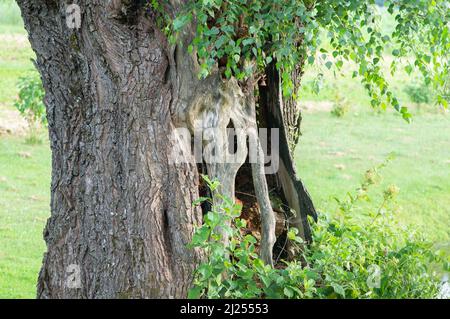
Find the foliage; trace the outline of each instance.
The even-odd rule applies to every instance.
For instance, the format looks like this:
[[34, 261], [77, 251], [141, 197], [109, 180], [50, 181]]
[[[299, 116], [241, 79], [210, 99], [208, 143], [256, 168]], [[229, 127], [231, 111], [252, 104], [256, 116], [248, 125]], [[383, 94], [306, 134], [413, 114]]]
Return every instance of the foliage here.
[[340, 94], [338, 90], [335, 90], [335, 99], [330, 114], [336, 117], [342, 117], [349, 112], [350, 108], [350, 105], [347, 99]]
[[[337, 199], [340, 209], [338, 216], [321, 215], [318, 224], [313, 226], [313, 244], [309, 247], [304, 246], [295, 229], [289, 229], [288, 238], [302, 248], [303, 252], [297, 261], [284, 262], [284, 267], [273, 268], [263, 264], [256, 251], [257, 240], [251, 235], [242, 235], [241, 228], [245, 226], [245, 221], [239, 218], [241, 207], [225, 197], [217, 194], [224, 203], [218, 207], [214, 207], [205, 217], [203, 225], [196, 230], [190, 246], [205, 249], [208, 259], [197, 268], [194, 285], [189, 294], [189, 298], [387, 298], [415, 298], [434, 297], [438, 294], [439, 281], [430, 271], [431, 263], [445, 261], [441, 253], [432, 251], [432, 246], [421, 235], [411, 229], [398, 224], [393, 216], [392, 202], [399, 190], [395, 185], [388, 186], [383, 194], [383, 202], [377, 207], [368, 211], [365, 218], [356, 218], [351, 214], [358, 202], [369, 200], [368, 188], [376, 182], [383, 164], [368, 171], [356, 194], [349, 194], [342, 200]], [[218, 182], [204, 178], [211, 188], [217, 189]], [[222, 244], [222, 231], [229, 237], [229, 245]], [[198, 202], [212, 199], [202, 198]], [[446, 265], [448, 272], [448, 259]]]
[[[380, 66], [386, 44], [393, 45], [391, 71], [395, 72], [402, 57], [407, 57], [408, 63], [406, 70], [409, 74], [416, 68], [422, 72], [428, 85], [432, 83], [436, 88], [448, 87], [450, 41], [448, 24], [450, 13], [450, 5], [448, 0], [419, 0], [415, 1], [403, 0], [391, 0], [384, 3], [389, 13], [395, 16], [396, 26], [392, 34], [383, 34], [379, 25], [380, 12], [374, 1], [345, 0], [341, 1], [327, 0], [281, 0], [259, 1], [235, 0], [228, 1], [218, 0], [195, 0], [189, 2], [185, 9], [173, 20], [171, 31], [178, 32], [187, 24], [194, 20], [197, 26], [195, 39], [189, 49], [195, 51], [201, 63], [200, 77], [206, 77], [218, 64], [223, 65], [225, 77], [235, 76], [239, 81], [252, 77], [257, 78], [263, 74], [266, 66], [274, 60], [282, 75], [282, 86], [284, 95], [296, 97], [297, 93], [290, 75], [295, 68], [304, 64], [320, 63], [329, 68], [343, 69], [344, 61], [353, 61], [357, 67], [353, 77], [360, 77], [371, 98], [371, 106], [385, 108], [390, 104], [409, 121], [410, 115], [406, 107], [402, 107], [395, 95], [390, 89]], [[437, 102], [447, 107], [450, 97], [439, 93]], [[326, 31], [329, 45], [322, 41], [319, 35], [322, 29]]]
[[405, 91], [408, 95], [410, 97], [411, 101], [417, 104], [427, 104], [431, 102], [432, 100], [432, 93], [429, 87], [425, 83], [413, 82], [405, 87]]
[[36, 126], [40, 124], [45, 125], [47, 124], [46, 111], [43, 101], [45, 95], [41, 80], [37, 72], [33, 71], [26, 76], [19, 78], [18, 85], [19, 92], [17, 100], [14, 104], [21, 114], [27, 120], [30, 132], [29, 141], [37, 141], [36, 134]]
[[[344, 199], [336, 199], [339, 205], [339, 212], [337, 217], [324, 216], [314, 229], [314, 241], [310, 249], [310, 254], [305, 255], [306, 260], [314, 271], [321, 274], [325, 281], [324, 291], [330, 294], [334, 293], [340, 297], [361, 298], [413, 298], [436, 297], [440, 281], [431, 274], [431, 263], [444, 261], [442, 252], [433, 252], [432, 247], [421, 234], [410, 228], [399, 225], [395, 217], [395, 198], [399, 192], [399, 188], [395, 185], [388, 185], [383, 192], [383, 199], [381, 203], [372, 207], [362, 216], [355, 216], [354, 211], [361, 202], [370, 201], [369, 188], [380, 182], [381, 178], [380, 170], [388, 163], [386, 162], [367, 171], [361, 184], [354, 194], [348, 193]], [[379, 269], [379, 281], [372, 289], [368, 286], [375, 273], [370, 270]]]
[[39, 122], [44, 125], [47, 123], [45, 110], [45, 106], [43, 102], [44, 95], [45, 95], [41, 80], [37, 72], [31, 72], [26, 76], [19, 78], [18, 85], [19, 92], [17, 101], [15, 102], [15, 106], [19, 111], [28, 121], [33, 122]]

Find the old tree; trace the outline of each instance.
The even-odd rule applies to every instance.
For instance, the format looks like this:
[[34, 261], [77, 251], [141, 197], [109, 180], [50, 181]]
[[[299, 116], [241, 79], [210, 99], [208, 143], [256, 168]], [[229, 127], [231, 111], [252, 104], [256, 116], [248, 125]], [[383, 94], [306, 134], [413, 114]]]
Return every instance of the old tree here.
[[[311, 240], [307, 215], [316, 217], [315, 209], [304, 186], [296, 174], [292, 158], [292, 151], [298, 139], [301, 116], [295, 103], [304, 65], [320, 62], [329, 68], [353, 67], [372, 98], [372, 106], [384, 108], [390, 104], [408, 120], [411, 115], [400, 104], [384, 79], [380, 62], [387, 43], [395, 59], [391, 68], [419, 69], [428, 83], [436, 88], [438, 102], [446, 107], [448, 98], [444, 93], [448, 84], [449, 20], [449, 2], [440, 0], [386, 1], [385, 9], [396, 17], [397, 26], [391, 34], [380, 33], [379, 9], [373, 1], [293, 0], [256, 1], [246, 0], [197, 0], [193, 1], [173, 0], [77, 0], [18, 0], [44, 86], [52, 157], [51, 216], [43, 233], [48, 247], [38, 280], [38, 298], [76, 298], [185, 297], [192, 281], [193, 271], [203, 256], [201, 251], [187, 248], [195, 227], [202, 222], [202, 208], [192, 204], [203, 192], [200, 173], [216, 178], [221, 182], [220, 192], [233, 199], [240, 189], [253, 196], [239, 198], [243, 203], [257, 201], [262, 221], [261, 255], [265, 263], [272, 264], [272, 249], [275, 242], [275, 213], [269, 196], [278, 195], [293, 214], [291, 224], [306, 241]], [[223, 132], [228, 126], [255, 131], [258, 127], [279, 128], [279, 170], [273, 174], [264, 174], [261, 145], [257, 140], [257, 161], [247, 164], [245, 157], [233, 163], [196, 162], [192, 153], [185, 153], [189, 160], [175, 164], [171, 159], [173, 148], [191, 149], [189, 139], [171, 139], [176, 128], [185, 128], [192, 134], [210, 128]], [[81, 284], [76, 287], [66, 284], [67, 275], [78, 267]], [[321, 33], [328, 39], [328, 45], [321, 45]], [[218, 137], [214, 134], [208, 138], [215, 142]]]

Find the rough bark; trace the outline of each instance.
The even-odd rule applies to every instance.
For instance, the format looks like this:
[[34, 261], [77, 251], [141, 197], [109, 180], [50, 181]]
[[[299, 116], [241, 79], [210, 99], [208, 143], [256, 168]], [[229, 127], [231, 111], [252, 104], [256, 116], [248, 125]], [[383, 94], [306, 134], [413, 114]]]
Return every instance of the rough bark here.
[[[195, 166], [189, 164], [171, 165], [168, 159], [171, 141], [167, 138], [173, 130], [173, 90], [168, 77], [170, 63], [162, 36], [139, 11], [128, 11], [127, 16], [135, 20], [132, 24], [117, 16], [115, 6], [109, 6], [103, 1], [78, 1], [82, 12], [81, 29], [70, 29], [66, 26], [64, 1], [18, 1], [32, 45], [37, 57], [36, 63], [45, 87], [50, 140], [52, 153], [51, 214], [44, 235], [48, 248], [39, 277], [38, 298], [75, 298], [184, 297], [190, 284], [193, 270], [199, 259], [198, 252], [185, 248], [193, 233], [193, 227], [201, 222], [201, 212], [190, 204], [198, 195], [198, 176]], [[81, 285], [75, 289], [67, 280], [75, 268], [80, 267]]]

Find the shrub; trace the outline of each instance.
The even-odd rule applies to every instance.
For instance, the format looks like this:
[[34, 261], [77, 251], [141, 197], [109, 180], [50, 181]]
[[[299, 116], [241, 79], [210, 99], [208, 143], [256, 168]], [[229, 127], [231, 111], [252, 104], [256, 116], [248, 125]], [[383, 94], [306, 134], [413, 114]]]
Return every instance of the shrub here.
[[36, 134], [36, 131], [39, 125], [47, 125], [45, 105], [43, 104], [44, 92], [41, 80], [37, 72], [34, 71], [23, 77], [19, 78], [18, 85], [19, 92], [18, 97], [14, 105], [26, 120], [28, 124], [29, 134], [27, 141], [32, 143], [40, 141]]
[[[417, 232], [396, 222], [392, 202], [399, 190], [397, 186], [391, 185], [384, 191], [382, 203], [378, 207], [367, 210], [365, 216], [354, 217], [352, 213], [358, 204], [369, 199], [368, 188], [374, 183], [365, 179], [355, 194], [348, 194], [343, 200], [337, 200], [340, 212], [336, 215], [322, 214], [317, 224], [313, 226], [313, 245], [304, 246], [295, 229], [288, 230], [288, 238], [297, 245], [301, 245], [302, 251], [297, 260], [282, 263], [274, 268], [264, 264], [256, 252], [257, 239], [250, 235], [242, 235], [241, 228], [245, 227], [245, 221], [239, 218], [241, 207], [225, 197], [217, 194], [224, 203], [218, 207], [214, 207], [205, 216], [203, 225], [196, 230], [191, 245], [205, 250], [207, 258], [196, 270], [193, 286], [189, 294], [189, 298], [386, 298], [425, 298], [438, 296], [439, 280], [430, 270], [431, 264], [444, 261], [441, 255], [434, 252], [430, 243]], [[217, 189], [218, 183], [205, 178], [208, 184], [213, 190]], [[229, 244], [225, 246], [222, 242], [221, 233], [229, 237]], [[208, 198], [202, 198], [198, 201], [212, 201]], [[231, 222], [231, 226], [226, 226], [227, 222]], [[222, 232], [217, 229], [220, 225]]]
[[333, 106], [330, 113], [334, 116], [339, 118], [342, 117], [347, 114], [350, 110], [350, 105], [348, 100], [340, 94], [337, 87], [335, 87], [335, 96]]
[[428, 104], [432, 102], [432, 92], [431, 88], [424, 83], [415, 82], [406, 86], [405, 87], [405, 91], [409, 97], [412, 102], [418, 105], [424, 104]]

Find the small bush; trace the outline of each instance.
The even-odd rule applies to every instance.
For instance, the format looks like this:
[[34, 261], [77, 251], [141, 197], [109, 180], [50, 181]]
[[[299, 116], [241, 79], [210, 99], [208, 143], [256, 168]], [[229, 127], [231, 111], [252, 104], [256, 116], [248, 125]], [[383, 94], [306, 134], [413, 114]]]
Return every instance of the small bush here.
[[339, 118], [342, 117], [347, 114], [350, 110], [350, 105], [347, 99], [343, 97], [338, 93], [336, 93], [335, 100], [333, 104], [333, 106], [331, 110], [331, 115], [332, 115]]
[[416, 82], [405, 86], [405, 91], [409, 97], [412, 102], [418, 105], [424, 104], [428, 104], [432, 102], [432, 92], [431, 88], [424, 83], [422, 82], [423, 83]]
[[[428, 298], [437, 296], [439, 288], [439, 280], [430, 270], [431, 264], [445, 261], [420, 234], [410, 228], [399, 225], [394, 218], [391, 203], [400, 189], [391, 184], [384, 192], [382, 203], [373, 209], [367, 211], [364, 217], [354, 217], [352, 212], [359, 203], [369, 199], [368, 188], [374, 182], [366, 178], [354, 194], [349, 194], [342, 200], [337, 199], [339, 206], [339, 214], [333, 216], [326, 214], [321, 215], [317, 224], [313, 226], [313, 244], [307, 247], [296, 234], [296, 229], [289, 230], [288, 237], [291, 241], [302, 247], [302, 253], [297, 260], [286, 262], [274, 268], [264, 264], [256, 252], [257, 240], [251, 235], [242, 235], [241, 230], [245, 225], [245, 221], [239, 218], [241, 207], [229, 199], [219, 195], [224, 204], [214, 208], [205, 216], [203, 225], [195, 231], [191, 246], [206, 250], [207, 258], [197, 269], [192, 289], [189, 294], [189, 298]], [[224, 246], [218, 226], [229, 238], [229, 245]], [[219, 183], [211, 181], [206, 177], [205, 179], [212, 189], [216, 189]], [[198, 201], [212, 201], [207, 198], [203, 198]], [[228, 221], [232, 226], [226, 226]]]
[[18, 85], [19, 92], [18, 97], [14, 105], [26, 120], [28, 124], [29, 132], [27, 139], [28, 143], [35, 143], [39, 142], [39, 138], [37, 135], [37, 130], [40, 125], [47, 125], [45, 106], [43, 102], [44, 94], [44, 90], [38, 73], [34, 71], [23, 77], [19, 78]]

